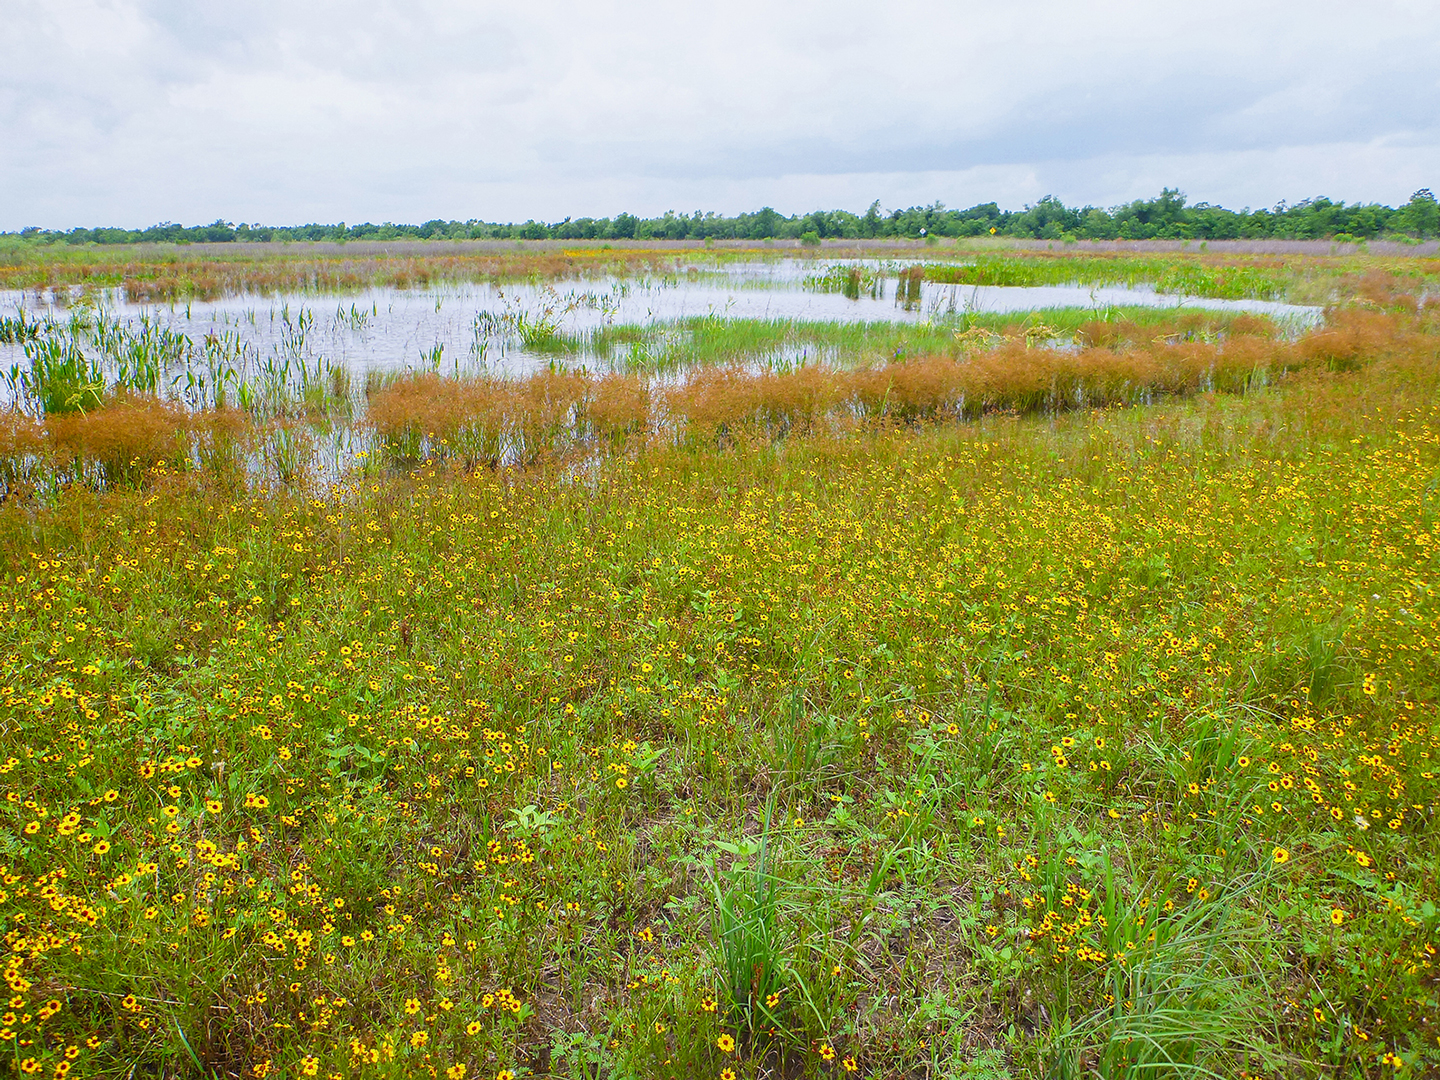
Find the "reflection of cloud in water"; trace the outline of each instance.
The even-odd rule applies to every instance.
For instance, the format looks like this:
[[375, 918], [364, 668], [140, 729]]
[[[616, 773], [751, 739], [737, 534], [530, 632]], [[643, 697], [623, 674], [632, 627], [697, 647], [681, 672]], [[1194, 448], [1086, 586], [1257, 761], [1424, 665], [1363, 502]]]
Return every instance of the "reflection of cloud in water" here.
[[[145, 316], [200, 343], [208, 336], [234, 336], [258, 357], [292, 355], [325, 359], [357, 371], [410, 368], [469, 369], [482, 362], [517, 375], [541, 367], [562, 352], [555, 337], [582, 338], [587, 332], [616, 324], [650, 325], [697, 317], [817, 322], [916, 323], [973, 313], [1001, 314], [1048, 308], [1164, 307], [1260, 313], [1303, 326], [1319, 322], [1320, 309], [1265, 301], [1186, 298], [1142, 288], [1070, 286], [1008, 287], [923, 283], [920, 302], [908, 307], [896, 302], [894, 280], [886, 281], [878, 295], [850, 299], [838, 293], [807, 291], [800, 284], [815, 265], [789, 260], [770, 264], [733, 266], [711, 272], [540, 284], [445, 284], [422, 290], [373, 289], [343, 296], [296, 294], [267, 297], [243, 296], [160, 305], [127, 303], [113, 294], [101, 300], [102, 309], [112, 318], [127, 320]], [[24, 306], [43, 314], [49, 308], [18, 292], [0, 293], [0, 310]], [[0, 345], [0, 364], [25, 363], [20, 345]], [[304, 313], [308, 327], [297, 343], [295, 327]], [[65, 310], [50, 308], [48, 313], [65, 319]]]

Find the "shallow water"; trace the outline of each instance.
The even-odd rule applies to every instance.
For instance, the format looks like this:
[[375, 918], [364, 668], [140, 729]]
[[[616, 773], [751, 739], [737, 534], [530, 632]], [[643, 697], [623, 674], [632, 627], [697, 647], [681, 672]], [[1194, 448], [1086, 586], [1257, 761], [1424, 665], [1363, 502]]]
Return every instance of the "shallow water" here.
[[[869, 263], [870, 270], [892, 271], [876, 295], [857, 298], [806, 289], [803, 279], [825, 268], [810, 261], [784, 260], [773, 263], [738, 265], [679, 274], [537, 284], [444, 284], [419, 290], [375, 289], [342, 297], [300, 293], [267, 297], [243, 296], [168, 304], [133, 304], [117, 291], [102, 295], [97, 306], [108, 318], [138, 325], [141, 320], [184, 334], [199, 346], [208, 338], [225, 342], [232, 353], [256, 364], [266, 360], [325, 361], [363, 376], [366, 371], [403, 369], [472, 370], [481, 366], [518, 375], [549, 363], [556, 350], [527, 347], [525, 336], [583, 338], [587, 332], [617, 324], [650, 326], [696, 317], [856, 323], [945, 321], [970, 313], [1006, 313], [1059, 308], [1104, 309], [1108, 307], [1134, 306], [1254, 312], [1292, 323], [1296, 329], [1319, 322], [1321, 309], [1266, 301], [1193, 298], [1123, 287], [985, 287], [924, 283], [918, 304], [902, 304], [896, 294], [895, 265]], [[18, 292], [0, 292], [0, 314], [24, 308], [30, 315], [66, 319], [71, 313], [63, 303]], [[26, 362], [22, 346], [0, 344], [0, 366]], [[601, 366], [609, 358], [587, 355], [582, 347], [575, 360]]]

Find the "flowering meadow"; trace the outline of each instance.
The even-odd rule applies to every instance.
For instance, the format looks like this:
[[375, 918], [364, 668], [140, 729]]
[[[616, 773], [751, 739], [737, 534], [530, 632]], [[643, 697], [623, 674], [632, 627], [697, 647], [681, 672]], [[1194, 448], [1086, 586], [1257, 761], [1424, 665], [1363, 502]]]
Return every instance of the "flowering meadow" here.
[[4, 938], [0, 1056], [21, 1074], [56, 1077], [513, 1077], [1418, 1077], [1440, 1071], [1440, 728], [1439, 724], [1440, 334], [1414, 298], [1361, 322], [1364, 351], [1221, 391], [1196, 384], [1127, 407], [939, 410], [779, 431], [735, 423], [680, 442], [614, 431], [610, 449], [477, 464], [416, 440], [402, 462], [364, 455], [332, 482], [239, 486], [165, 460], [0, 505], [0, 929]]

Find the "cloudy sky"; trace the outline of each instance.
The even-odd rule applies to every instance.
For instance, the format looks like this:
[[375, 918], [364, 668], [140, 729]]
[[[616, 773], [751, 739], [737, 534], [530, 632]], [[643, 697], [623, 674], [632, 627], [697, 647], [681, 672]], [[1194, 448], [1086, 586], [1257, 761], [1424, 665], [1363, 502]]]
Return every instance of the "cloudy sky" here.
[[769, 204], [787, 213], [822, 208], [996, 202], [1013, 209], [1053, 192], [1069, 203], [1111, 205], [1177, 185], [1193, 200], [1252, 207], [1318, 195], [1395, 204], [1440, 178], [1440, 5], [1433, 0], [1267, 2], [1263, 0], [1039, 0], [855, 3], [844, 0], [711, 0], [707, 3], [430, 0], [0, 0], [0, 229], [226, 220], [274, 223], [448, 219], [518, 220], [710, 209], [729, 214]]

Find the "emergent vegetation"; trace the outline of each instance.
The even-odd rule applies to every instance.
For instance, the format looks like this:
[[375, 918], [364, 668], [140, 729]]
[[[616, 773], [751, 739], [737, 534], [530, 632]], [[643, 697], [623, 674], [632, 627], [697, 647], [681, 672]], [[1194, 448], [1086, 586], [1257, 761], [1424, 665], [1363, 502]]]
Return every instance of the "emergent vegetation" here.
[[763, 368], [728, 363], [590, 374], [553, 367], [525, 380], [414, 373], [357, 390], [333, 373], [189, 394], [150, 380], [165, 341], [6, 323], [15, 340], [51, 342], [9, 380], [17, 402], [0, 427], [0, 775], [0, 921], [6, 941], [0, 1050], [23, 1074], [128, 1077], [916, 1077], [1423, 1076], [1438, 1070], [1440, 631], [1440, 323], [1416, 276], [1370, 270], [1317, 329], [1294, 338], [1253, 316], [973, 324], [918, 355]]

